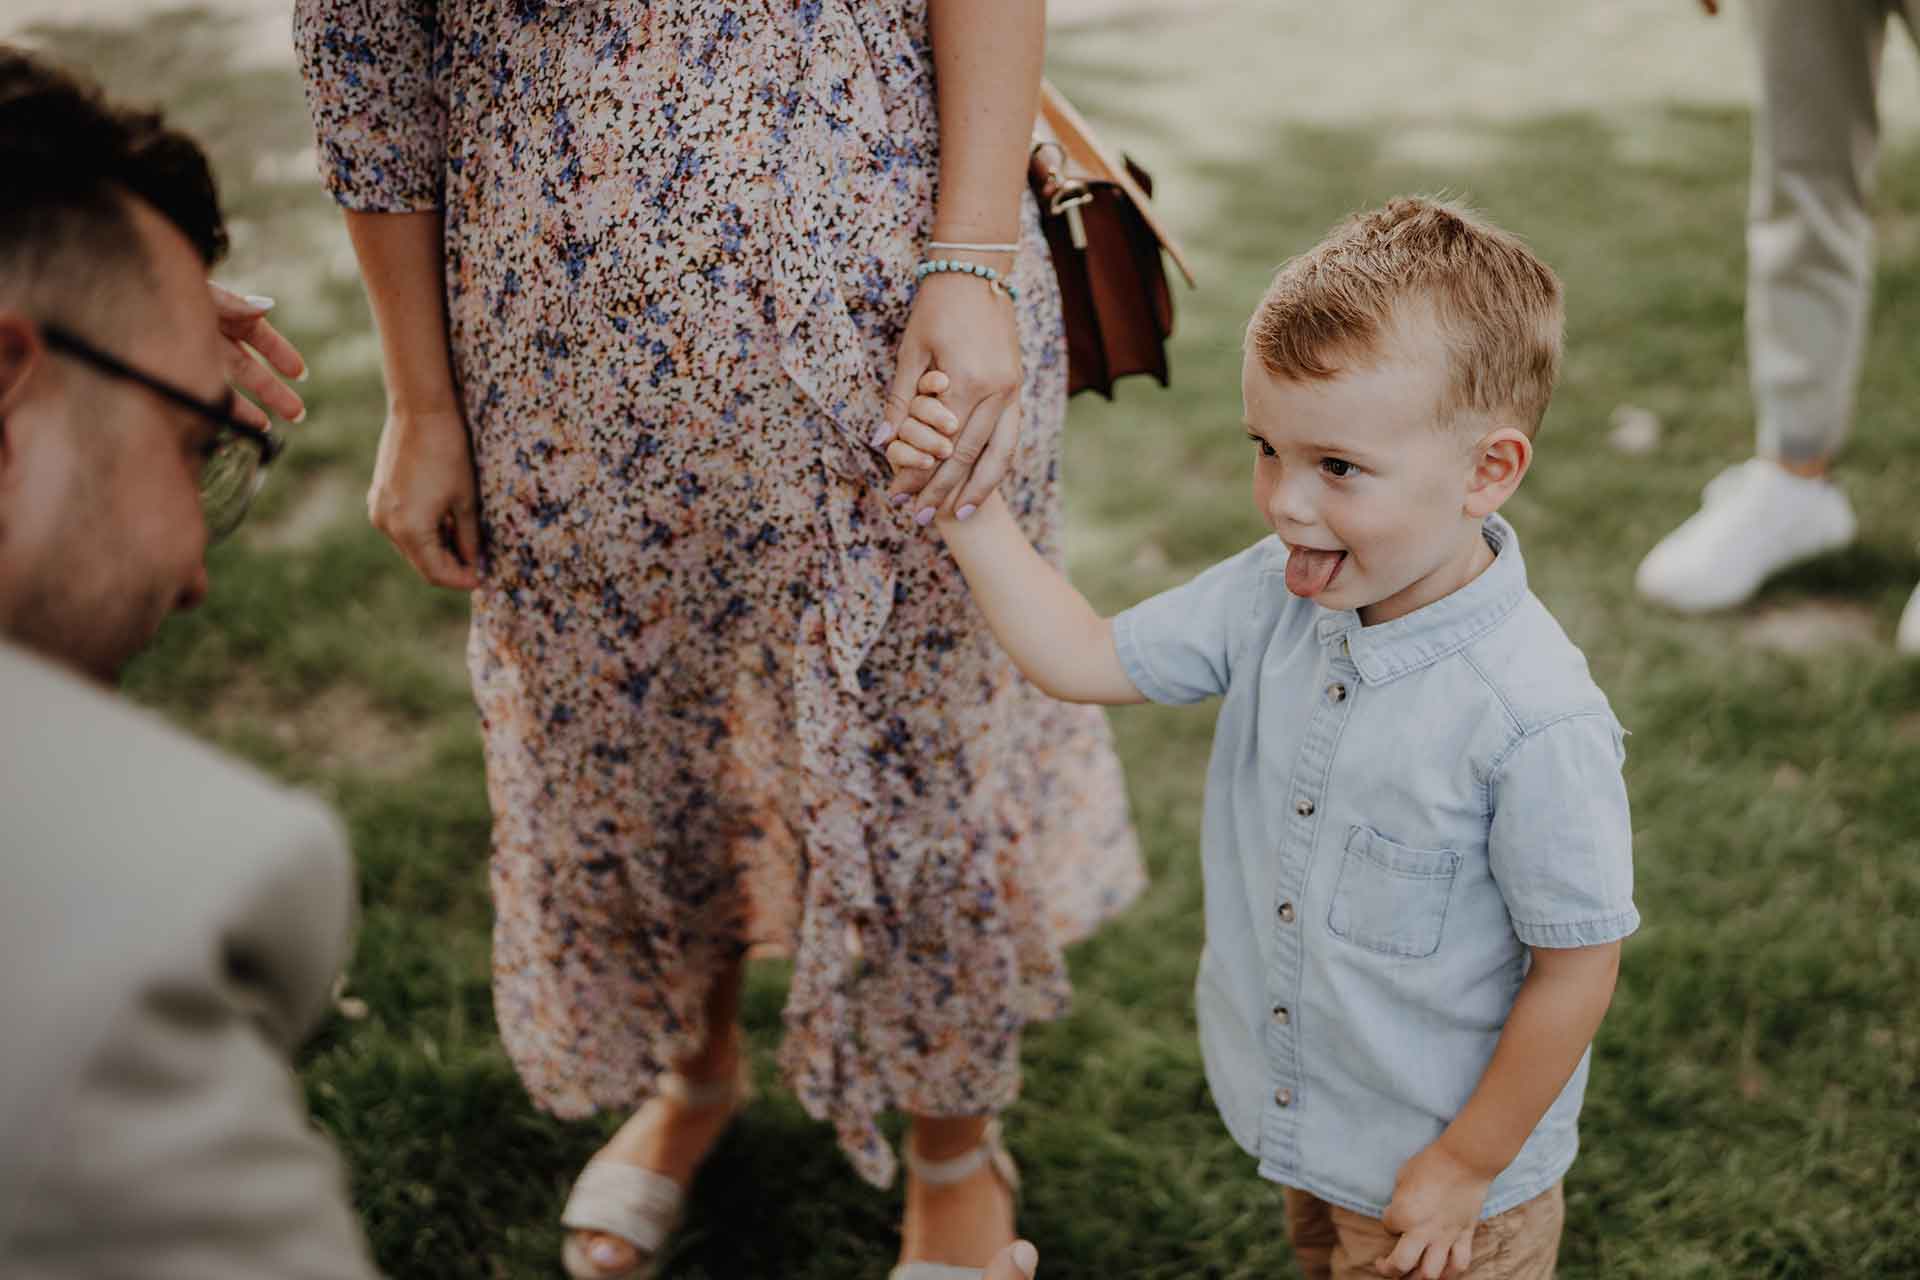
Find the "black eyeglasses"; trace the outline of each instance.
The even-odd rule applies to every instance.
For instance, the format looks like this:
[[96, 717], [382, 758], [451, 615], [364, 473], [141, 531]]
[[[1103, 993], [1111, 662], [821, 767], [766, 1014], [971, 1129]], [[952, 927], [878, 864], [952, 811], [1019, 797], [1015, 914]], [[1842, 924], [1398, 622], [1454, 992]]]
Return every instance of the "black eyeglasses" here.
[[80, 360], [103, 374], [136, 383], [215, 426], [218, 434], [206, 451], [200, 486], [200, 503], [209, 539], [215, 542], [227, 536], [242, 522], [271, 465], [285, 447], [285, 439], [237, 418], [227, 404], [207, 401], [156, 376], [139, 370], [63, 328], [44, 326], [42, 334], [49, 348]]

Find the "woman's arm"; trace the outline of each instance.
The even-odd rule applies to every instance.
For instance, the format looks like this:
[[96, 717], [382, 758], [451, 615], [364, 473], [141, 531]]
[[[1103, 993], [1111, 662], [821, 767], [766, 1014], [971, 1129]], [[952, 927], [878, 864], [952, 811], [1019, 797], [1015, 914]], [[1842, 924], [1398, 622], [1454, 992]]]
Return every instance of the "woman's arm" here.
[[[944, 242], [1003, 244], [1020, 240], [1020, 210], [1044, 51], [1044, 0], [929, 0], [940, 126], [939, 184], [932, 239]], [[1008, 298], [973, 276], [945, 273], [922, 281], [910, 316], [877, 445], [885, 443], [905, 420], [918, 378], [929, 368], [943, 369], [953, 380], [948, 399], [963, 423], [953, 455], [931, 474], [908, 472], [894, 484], [897, 493], [919, 493], [914, 509], [924, 525], [937, 512], [977, 507], [1004, 477], [1019, 437], [1018, 401], [1022, 378], [1016, 317]], [[976, 261], [1007, 275], [1013, 265], [1013, 253], [940, 251], [938, 256]]]
[[370, 518], [431, 584], [469, 591], [480, 584], [476, 488], [470, 445], [453, 374], [445, 316], [442, 214], [434, 210], [409, 213], [346, 213], [347, 223], [379, 334], [388, 406], [368, 502]]
[[346, 222], [379, 334], [389, 409], [415, 413], [458, 411], [445, 317], [442, 214], [437, 210], [408, 213], [346, 213]]
[[[930, 0], [930, 16], [941, 132], [939, 193], [934, 228], [935, 240], [1009, 244], [1019, 239], [1019, 212], [1036, 112], [1044, 53], [1044, 0]], [[1011, 265], [1011, 255], [998, 255], [986, 263], [1003, 269]]]

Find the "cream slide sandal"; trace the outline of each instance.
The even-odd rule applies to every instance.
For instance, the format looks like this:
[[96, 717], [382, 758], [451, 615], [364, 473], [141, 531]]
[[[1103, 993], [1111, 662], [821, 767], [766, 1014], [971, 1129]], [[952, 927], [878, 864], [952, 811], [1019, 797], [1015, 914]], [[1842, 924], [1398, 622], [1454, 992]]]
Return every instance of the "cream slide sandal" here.
[[[583, 1168], [571, 1191], [560, 1221], [570, 1231], [564, 1242], [562, 1260], [567, 1274], [575, 1280], [628, 1280], [648, 1273], [659, 1251], [680, 1222], [685, 1206], [685, 1188], [666, 1175], [611, 1159], [596, 1157]], [[697, 1084], [674, 1072], [662, 1073], [657, 1080], [657, 1093], [693, 1110], [727, 1105], [735, 1115], [746, 1107], [752, 1096], [750, 1067], [743, 1053], [736, 1078]], [[633, 1266], [618, 1270], [603, 1270], [589, 1255], [581, 1232], [600, 1232], [619, 1237], [632, 1245], [637, 1256]]]
[[[999, 1179], [1017, 1199], [1019, 1188], [1018, 1168], [1002, 1141], [1000, 1125], [997, 1119], [989, 1123], [983, 1142], [971, 1150], [949, 1160], [939, 1161], [924, 1160], [912, 1151], [911, 1142], [906, 1144], [905, 1159], [912, 1174], [928, 1185], [941, 1186], [956, 1184], [972, 1176], [984, 1166], [990, 1166]], [[985, 1269], [931, 1262], [916, 1261], [899, 1264], [889, 1273], [889, 1280], [983, 1280]]]

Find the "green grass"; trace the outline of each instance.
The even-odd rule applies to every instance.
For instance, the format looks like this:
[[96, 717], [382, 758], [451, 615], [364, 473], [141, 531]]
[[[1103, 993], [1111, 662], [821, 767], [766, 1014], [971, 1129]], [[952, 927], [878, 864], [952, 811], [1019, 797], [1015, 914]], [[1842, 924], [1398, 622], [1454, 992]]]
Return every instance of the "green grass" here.
[[[1363, 111], [1300, 101], [1242, 74], [1296, 33], [1237, 9], [1092, 27], [1054, 41], [1054, 77], [1155, 172], [1206, 286], [1181, 298], [1173, 391], [1128, 385], [1116, 405], [1076, 403], [1069, 456], [1077, 580], [1112, 607], [1174, 582], [1260, 535], [1237, 418], [1238, 329], [1273, 266], [1349, 210], [1410, 189], [1460, 192], [1527, 237], [1567, 279], [1570, 357], [1532, 475], [1509, 512], [1525, 537], [1536, 590], [1582, 645], [1628, 728], [1643, 931], [1628, 945], [1619, 996], [1598, 1040], [1581, 1157], [1569, 1180], [1565, 1277], [1788, 1277], [1920, 1275], [1920, 668], [1890, 654], [1892, 623], [1920, 572], [1913, 494], [1920, 467], [1920, 146], [1896, 128], [1883, 163], [1883, 242], [1873, 341], [1846, 478], [1863, 522], [1857, 548], [1782, 579], [1746, 612], [1690, 623], [1645, 612], [1630, 595], [1631, 567], [1719, 467], [1751, 448], [1740, 309], [1747, 116], [1740, 108], [1646, 93], [1488, 114], [1456, 95]], [[370, 1015], [330, 1022], [303, 1059], [304, 1078], [318, 1121], [340, 1141], [378, 1260], [395, 1277], [555, 1275], [559, 1200], [608, 1124], [560, 1125], [531, 1109], [501, 1053], [490, 1018], [483, 773], [462, 667], [464, 600], [420, 587], [359, 514], [382, 404], [367, 319], [335, 216], [296, 157], [307, 136], [297, 85], [287, 69], [225, 70], [220, 20], [176, 13], [118, 33], [48, 30], [47, 42], [117, 85], [162, 98], [213, 145], [241, 236], [230, 278], [278, 297], [286, 326], [314, 359], [313, 414], [250, 531], [215, 556], [213, 601], [170, 627], [130, 679], [137, 697], [336, 801], [348, 817], [362, 869], [365, 921], [351, 983]], [[1255, 1277], [1288, 1273], [1277, 1199], [1223, 1134], [1201, 1082], [1188, 993], [1199, 940], [1197, 835], [1209, 711], [1141, 709], [1114, 716], [1155, 885], [1128, 917], [1074, 953], [1075, 1013], [1029, 1035], [1027, 1089], [1009, 1124], [1030, 1181], [1021, 1216], [1053, 1280], [1069, 1277]], [[770, 1075], [783, 984], [775, 970], [754, 975], [747, 1014], [767, 1095], [709, 1163], [666, 1273], [676, 1277], [879, 1277], [893, 1257], [897, 1198], [869, 1192]], [[1834, 607], [1858, 617], [1871, 639], [1800, 655], [1756, 644], [1757, 618]], [[1668, 428], [1656, 453], [1628, 458], [1607, 445], [1608, 415], [1623, 402], [1651, 407]], [[1230, 47], [1232, 77], [1192, 73]]]

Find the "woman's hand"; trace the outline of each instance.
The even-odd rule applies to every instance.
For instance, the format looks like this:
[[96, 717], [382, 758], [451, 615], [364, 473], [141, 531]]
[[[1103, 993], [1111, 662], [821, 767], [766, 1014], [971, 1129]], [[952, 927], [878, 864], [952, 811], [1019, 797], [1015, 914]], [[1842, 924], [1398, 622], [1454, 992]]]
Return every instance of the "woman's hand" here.
[[873, 440], [877, 448], [888, 444], [908, 420], [921, 376], [931, 368], [947, 374], [948, 384], [942, 399], [960, 423], [950, 454], [935, 469], [898, 471], [891, 487], [896, 506], [913, 501], [916, 521], [925, 526], [944, 510], [965, 520], [998, 486], [1011, 465], [1019, 439], [1022, 374], [1016, 315], [1009, 297], [980, 278], [960, 273], [939, 273], [921, 280], [909, 317], [887, 399], [886, 419]]
[[391, 409], [380, 440], [368, 502], [369, 519], [402, 553], [426, 581], [434, 585], [461, 590], [475, 590], [481, 583], [476, 481], [466, 424], [456, 408], [419, 412]]
[[305, 378], [306, 364], [300, 353], [265, 317], [274, 304], [270, 298], [241, 295], [209, 281], [221, 333], [227, 342], [226, 363], [229, 380], [254, 399], [240, 399], [234, 411], [241, 420], [266, 430], [269, 425], [268, 412], [290, 423], [298, 423], [306, 417], [303, 399], [281, 378]]

